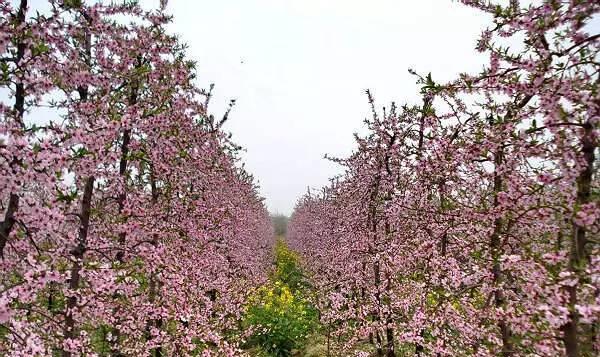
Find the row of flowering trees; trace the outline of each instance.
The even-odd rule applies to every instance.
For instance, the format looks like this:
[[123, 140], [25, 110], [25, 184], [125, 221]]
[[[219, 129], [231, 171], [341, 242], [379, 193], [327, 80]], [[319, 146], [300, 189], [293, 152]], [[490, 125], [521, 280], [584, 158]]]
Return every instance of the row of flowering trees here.
[[20, 356], [141, 355], [235, 355], [237, 341], [233, 338], [249, 287], [263, 283], [272, 244], [272, 230], [269, 217], [252, 177], [239, 166], [236, 147], [222, 128], [223, 121], [206, 114], [210, 92], [195, 87], [194, 63], [186, 59], [185, 47], [164, 29], [171, 19], [164, 12], [165, 1], [158, 10], [145, 11], [133, 2], [107, 4], [77, 0], [50, 0], [42, 14], [30, 9], [27, 0], [0, 0], [0, 208], [0, 355]]
[[319, 193], [309, 193], [300, 200], [291, 219], [288, 233], [292, 246], [304, 255], [319, 297], [317, 302], [323, 323], [333, 332], [342, 355], [370, 341], [377, 356], [414, 355], [447, 356], [597, 356], [600, 348], [600, 187], [596, 170], [600, 115], [600, 34], [591, 32], [587, 23], [600, 12], [599, 2], [544, 0], [523, 8], [517, 0], [504, 5], [481, 0], [465, 0], [461, 2], [493, 16], [493, 25], [483, 32], [476, 49], [488, 55], [490, 60], [479, 75], [464, 74], [450, 83], [436, 83], [431, 76], [419, 77], [423, 98], [422, 106], [393, 106], [378, 113], [369, 94], [374, 116], [366, 122], [370, 133], [356, 139], [357, 150], [347, 159], [336, 159], [346, 170]]

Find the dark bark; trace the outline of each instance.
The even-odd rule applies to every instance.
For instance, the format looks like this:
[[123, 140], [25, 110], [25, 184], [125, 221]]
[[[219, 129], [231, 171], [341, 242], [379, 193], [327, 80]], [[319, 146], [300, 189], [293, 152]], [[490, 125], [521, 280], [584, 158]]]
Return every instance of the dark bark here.
[[378, 357], [382, 357], [384, 356], [383, 347], [383, 342], [380, 335], [379, 331], [377, 331], [375, 332], [376, 342], [376, 347], [377, 355]]
[[[131, 129], [124, 129], [121, 145], [121, 155], [119, 165], [119, 174], [123, 181], [122, 192], [117, 196], [118, 210], [118, 214], [121, 215], [124, 209], [125, 202], [127, 197], [127, 168], [129, 160], [129, 153], [130, 149], [129, 147], [131, 139]], [[137, 80], [135, 80], [131, 85], [131, 91], [128, 100], [128, 105], [133, 106], [137, 104], [138, 96], [139, 84]], [[126, 233], [122, 231], [119, 235], [118, 241], [121, 247], [116, 256], [117, 261], [122, 263], [124, 259], [124, 250], [123, 250], [126, 240]], [[142, 64], [139, 61], [137, 68]]]
[[[123, 191], [117, 196], [118, 212], [119, 216], [123, 211], [126, 198], [126, 190], [125, 186], [126, 182], [125, 173], [126, 173], [130, 138], [130, 130], [126, 129], [123, 134], [123, 140], [121, 146], [121, 156], [119, 168], [120, 177], [123, 177], [124, 183]], [[111, 348], [111, 357], [120, 357], [124, 356], [119, 349], [119, 342], [121, 334], [119, 329], [115, 327], [113, 330], [114, 338]], [[116, 260], [120, 263], [124, 263], [124, 251], [126, 239], [126, 232], [121, 232], [118, 237], [118, 241], [120, 248], [116, 255]], [[118, 316], [118, 308], [115, 308], [115, 315]]]
[[[121, 145], [121, 155], [119, 167], [119, 174], [123, 179], [123, 183], [122, 192], [117, 196], [118, 212], [119, 216], [123, 212], [126, 199], [126, 177], [125, 177], [127, 168], [128, 160], [129, 147], [131, 131], [130, 129], [126, 129], [123, 133], [123, 137]], [[116, 255], [116, 260], [122, 263], [124, 260], [124, 250], [123, 250], [126, 240], [126, 232], [120, 232], [119, 234], [118, 241], [121, 248]]]
[[[370, 247], [368, 253], [371, 255], [375, 254], [374, 250], [376, 247], [377, 225], [377, 199], [379, 192], [381, 178], [381, 174], [380, 174], [383, 164], [380, 159], [377, 165], [377, 173], [374, 179], [369, 199], [369, 206], [367, 222], [370, 233], [373, 235], [373, 247]], [[379, 289], [380, 282], [379, 271], [379, 266], [378, 262], [373, 263], [374, 282], [377, 293], [376, 291], [376, 301], [378, 305], [380, 304]], [[378, 357], [384, 357], [383, 349], [383, 345], [379, 331], [375, 331], [375, 341], [374, 343], [376, 347]], [[374, 321], [379, 321], [380, 318], [379, 313], [374, 311], [372, 314]]]
[[[150, 277], [149, 288], [149, 302], [154, 303], [158, 295], [158, 290], [160, 286], [160, 282], [156, 279], [156, 274], [153, 272]], [[154, 172], [154, 167], [150, 164], [150, 176], [151, 188], [152, 202], [155, 206], [158, 202], [159, 194], [156, 184], [156, 178]], [[152, 326], [156, 327], [158, 329], [162, 328], [163, 322], [161, 318], [156, 319], [152, 319], [147, 322], [147, 331], [149, 337], [149, 332]], [[162, 346], [159, 345], [151, 350], [151, 356], [156, 357], [163, 357], [163, 351]], [[153, 237], [152, 243], [156, 248], [158, 245], [158, 238], [155, 234]]]
[[[386, 333], [386, 357], [396, 357], [395, 350], [394, 332], [393, 325], [392, 312], [387, 312], [386, 321], [386, 327], [385, 331]], [[386, 284], [385, 288], [388, 295], [392, 293], [392, 278], [388, 271], [386, 274]], [[385, 234], [386, 238], [389, 238], [391, 234], [391, 228], [389, 223], [386, 219], [385, 226]]]
[[[121, 144], [121, 155], [119, 163], [119, 175], [123, 181], [123, 185], [121, 193], [117, 196], [118, 215], [121, 216], [125, 206], [125, 202], [127, 198], [127, 170], [129, 159], [129, 147], [131, 139], [131, 129], [124, 129]], [[115, 257], [118, 263], [124, 263], [125, 254], [126, 232], [119, 232], [118, 239], [119, 249]], [[118, 328], [113, 328], [114, 342], [111, 348], [111, 357], [120, 357], [124, 356], [120, 351], [118, 346], [121, 334]], [[128, 101], [128, 105], [133, 106], [137, 104], [138, 98], [139, 82], [135, 79], [131, 86]], [[137, 69], [142, 64], [138, 61]], [[118, 312], [118, 308], [115, 308], [116, 312]], [[128, 217], [124, 217], [125, 221]]]
[[[596, 147], [593, 135], [593, 126], [589, 121], [585, 123], [582, 141], [582, 152], [584, 161], [586, 165], [585, 169], [581, 171], [577, 179], [577, 189], [576, 206], [579, 207], [591, 201], [593, 171], [593, 167], [595, 156], [594, 151]], [[569, 297], [568, 304], [569, 312], [568, 321], [561, 327], [566, 354], [569, 357], [579, 357], [582, 351], [579, 333], [579, 316], [575, 308], [578, 301], [577, 292], [579, 283], [572, 286], [567, 287]], [[589, 262], [589, 253], [586, 249], [587, 238], [586, 237], [586, 229], [573, 221], [572, 225], [573, 229], [570, 242], [569, 270], [575, 274], [578, 275], [585, 271], [586, 266]], [[585, 344], [588, 345], [593, 344], [593, 340]], [[589, 332], [593, 335], [592, 331]]]
[[[78, 234], [78, 245], [70, 252], [74, 260], [70, 273], [69, 286], [70, 294], [75, 294], [80, 285], [80, 273], [83, 266], [83, 260], [87, 245], [87, 239], [89, 228], [94, 181], [94, 177], [91, 176], [86, 179], [81, 205], [79, 233]], [[77, 295], [72, 295], [67, 300], [63, 335], [65, 340], [75, 338], [75, 322], [73, 314], [77, 307]], [[69, 357], [72, 355], [69, 351], [62, 350], [62, 357]]]
[[386, 343], [387, 341], [386, 350], [386, 357], [396, 357], [395, 350], [394, 331], [392, 327], [390, 327], [392, 322], [391, 317], [390, 319], [389, 315], [386, 321], [387, 322], [386, 331]]
[[[442, 179], [439, 185], [439, 189], [438, 189], [440, 200], [440, 211], [443, 216], [444, 212], [447, 206], [446, 203], [446, 192], [445, 181], [446, 180]], [[448, 235], [446, 231], [442, 235], [440, 243], [440, 252], [441, 256], [446, 256], [447, 252], [448, 244]]]
[[[80, 285], [80, 273], [83, 266], [83, 260], [87, 247], [87, 240], [89, 229], [93, 193], [95, 177], [91, 175], [84, 179], [84, 188], [79, 216], [79, 225], [77, 245], [70, 253], [74, 261], [70, 271], [69, 286], [70, 293], [73, 294], [67, 300], [65, 314], [65, 319], [63, 329], [63, 340], [72, 339], [75, 337], [75, 332], [76, 322], [73, 316], [74, 311], [78, 308], [78, 300], [76, 295]], [[85, 61], [90, 67], [91, 59], [91, 36], [86, 29], [84, 41], [82, 45], [85, 52]], [[87, 86], [81, 86], [77, 88], [81, 103], [87, 102], [89, 93]], [[60, 354], [64, 357], [71, 357], [72, 353], [63, 349]]]
[[431, 98], [427, 97], [423, 100], [422, 114], [421, 112], [419, 127], [418, 148], [418, 149], [417, 153], [419, 157], [421, 156], [424, 140], [424, 133], [425, 121], [426, 113], [430, 111], [432, 102]]
[[19, 197], [17, 194], [11, 193], [9, 197], [9, 200], [4, 219], [0, 226], [0, 255], [3, 259], [4, 255], [4, 249], [8, 240], [9, 236], [12, 231], [15, 222], [14, 215], [18, 209], [19, 205]]
[[[24, 85], [21, 81], [17, 80], [15, 92], [15, 101], [14, 108], [20, 125], [23, 126], [23, 120], [25, 97], [25, 89]], [[18, 25], [25, 23], [26, 19], [26, 15], [28, 4], [28, 0], [21, 0], [20, 3], [19, 8], [16, 19]], [[26, 44], [22, 41], [18, 41], [17, 46], [17, 50], [15, 62], [19, 67], [21, 61], [24, 57], [26, 48]]]
[[[420, 117], [419, 128], [418, 144], [417, 149], [417, 158], [421, 160], [423, 148], [424, 142], [424, 135], [425, 121], [426, 113], [431, 109], [432, 101], [428, 96], [423, 99], [423, 104]], [[415, 355], [419, 355], [424, 353], [424, 347], [419, 343], [415, 343]], [[420, 334], [422, 337], [426, 331], [423, 329], [421, 329]], [[445, 245], [443, 240], [442, 243], [443, 250], [445, 250]]]
[[[4, 250], [15, 223], [14, 215], [18, 211], [20, 198], [15, 192], [9, 194], [8, 204], [6, 210], [3, 221], [0, 224], [0, 257], [4, 258]], [[21, 128], [24, 128], [23, 118], [25, 110], [25, 88], [23, 83], [17, 78], [15, 89], [15, 99], [14, 106], [15, 118]], [[20, 0], [19, 9], [17, 13], [16, 20], [17, 26], [26, 22], [27, 0]], [[15, 63], [19, 66], [25, 54], [26, 44], [18, 40], [17, 47], [17, 51], [15, 59]], [[10, 164], [11, 168], [16, 165], [20, 165], [20, 159], [14, 158]]]
[[[376, 261], [373, 266], [374, 276], [374, 282], [376, 289], [376, 300], [378, 312], [374, 316], [376, 321], [378, 321], [382, 318], [380, 317], [381, 301], [381, 297], [379, 291], [379, 287], [381, 283], [379, 262]], [[379, 331], [376, 332], [377, 348], [377, 356], [384, 356], [383, 347], [383, 342]]]
[[[501, 238], [501, 234], [504, 224], [504, 220], [500, 217], [494, 220], [494, 228], [490, 240], [490, 249], [493, 262], [492, 265], [492, 276], [495, 287], [494, 296], [494, 303], [497, 308], [502, 308], [505, 303], [505, 299], [503, 291], [500, 285], [503, 280], [503, 276], [500, 263], [500, 259], [503, 253]], [[499, 206], [498, 193], [502, 191], [504, 184], [502, 176], [498, 172], [499, 168], [504, 164], [504, 152], [500, 147], [494, 156], [494, 163], [493, 190], [494, 194], [493, 207]], [[503, 317], [498, 323], [498, 328], [500, 329], [502, 344], [501, 355], [504, 357], [510, 357], [514, 353], [511, 339], [512, 333], [511, 328]]]
[[[424, 355], [425, 351], [425, 350], [424, 346], [418, 343], [415, 346], [415, 355], [418, 356]], [[422, 329], [420, 332], [420, 336], [423, 337], [424, 335], [425, 330]]]

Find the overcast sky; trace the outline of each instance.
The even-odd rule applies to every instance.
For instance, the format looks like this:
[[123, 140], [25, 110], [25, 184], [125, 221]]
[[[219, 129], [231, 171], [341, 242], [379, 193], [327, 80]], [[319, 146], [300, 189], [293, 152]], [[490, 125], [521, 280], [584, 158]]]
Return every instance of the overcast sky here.
[[[197, 61], [199, 84], [204, 87], [215, 84], [214, 97], [210, 111], [218, 117], [222, 116], [230, 100], [235, 98], [237, 102], [226, 126], [236, 142], [244, 147], [243, 157], [247, 170], [255, 175], [270, 212], [290, 214], [298, 198], [310, 187], [316, 189], [328, 184], [328, 179], [341, 172], [340, 167], [324, 159], [324, 155], [346, 157], [354, 148], [353, 133], [363, 130], [363, 119], [371, 114], [364, 90], [371, 89], [379, 106], [395, 101], [399, 104], [420, 102], [416, 78], [407, 72], [410, 67], [422, 74], [432, 72], [435, 80], [449, 80], [461, 72], [478, 71], [486, 60], [473, 49], [479, 34], [490, 22], [490, 18], [453, 0], [169, 0], [167, 10], [175, 18], [170, 31], [179, 35], [189, 47], [189, 58]], [[43, 0], [31, 0], [32, 9], [43, 10], [49, 5]], [[159, 0], [141, 0], [142, 7], [158, 8]]]
[[[175, 17], [172, 28], [189, 46], [189, 55], [198, 62], [200, 85], [216, 84], [212, 111], [218, 116], [222, 115], [229, 100], [235, 98], [238, 102], [225, 129], [233, 133], [234, 140], [245, 148], [243, 156], [247, 168], [257, 179], [271, 212], [291, 213], [298, 197], [305, 193], [308, 186], [318, 188], [328, 183], [328, 178], [340, 172], [340, 167], [323, 159], [324, 154], [347, 156], [354, 147], [352, 134], [361, 129], [363, 119], [370, 114], [364, 90], [370, 88], [381, 106], [395, 100], [399, 103], [418, 101], [418, 87], [407, 69], [412, 67], [421, 73], [433, 72], [434, 79], [449, 79], [461, 72], [479, 70], [485, 59], [477, 55], [473, 48], [478, 35], [490, 20], [480, 13], [451, 0], [251, 0], [170, 0], [167, 9]], [[143, 6], [156, 6], [158, 0], [145, 0]]]

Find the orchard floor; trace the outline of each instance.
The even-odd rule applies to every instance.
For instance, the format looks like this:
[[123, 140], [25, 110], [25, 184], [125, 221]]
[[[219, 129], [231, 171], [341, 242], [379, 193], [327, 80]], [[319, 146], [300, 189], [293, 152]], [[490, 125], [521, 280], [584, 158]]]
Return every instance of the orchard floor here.
[[[302, 270], [299, 256], [286, 245], [285, 237], [280, 236], [276, 245], [273, 266], [269, 281], [249, 298], [248, 305], [244, 323], [247, 328], [252, 328], [266, 332], [254, 335], [248, 339], [249, 343], [246, 347], [246, 351], [250, 356], [259, 357], [321, 357], [340, 356], [335, 350], [333, 341], [328, 342], [326, 330], [318, 321], [319, 313], [312, 304], [315, 293], [308, 279]], [[360, 351], [372, 351], [372, 345], [366, 342], [360, 346]]]
[[[308, 338], [307, 344], [305, 348], [301, 350], [293, 350], [290, 356], [293, 357], [327, 357], [326, 337], [317, 334]], [[262, 357], [266, 355], [258, 348], [255, 348], [247, 351], [251, 356]]]
[[288, 248], [284, 237], [280, 236], [275, 248], [273, 266], [268, 282], [249, 297], [244, 324], [247, 328], [259, 331], [248, 338], [248, 355], [259, 357], [309, 357], [328, 356], [326, 338], [321, 332], [322, 329], [318, 322], [318, 312], [311, 303], [312, 289], [301, 268], [299, 257], [295, 252]]

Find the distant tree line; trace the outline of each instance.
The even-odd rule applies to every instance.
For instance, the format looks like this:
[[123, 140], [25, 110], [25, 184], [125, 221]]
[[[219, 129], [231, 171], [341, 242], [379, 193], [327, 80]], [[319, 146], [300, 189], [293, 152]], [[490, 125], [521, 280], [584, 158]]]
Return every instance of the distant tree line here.
[[286, 235], [287, 231], [287, 227], [289, 219], [289, 217], [285, 215], [277, 213], [278, 214], [272, 214], [271, 217], [272, 222], [275, 234], [278, 236], [282, 236]]

